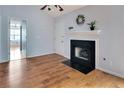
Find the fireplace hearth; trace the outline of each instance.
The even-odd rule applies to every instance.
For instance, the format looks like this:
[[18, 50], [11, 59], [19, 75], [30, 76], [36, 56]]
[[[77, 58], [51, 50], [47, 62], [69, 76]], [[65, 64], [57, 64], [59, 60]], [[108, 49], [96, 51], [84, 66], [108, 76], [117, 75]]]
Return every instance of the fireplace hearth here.
[[70, 55], [71, 53], [70, 60], [63, 62], [65, 64], [84, 73], [86, 74], [95, 69], [95, 41], [83, 40], [71, 40], [71, 48]]

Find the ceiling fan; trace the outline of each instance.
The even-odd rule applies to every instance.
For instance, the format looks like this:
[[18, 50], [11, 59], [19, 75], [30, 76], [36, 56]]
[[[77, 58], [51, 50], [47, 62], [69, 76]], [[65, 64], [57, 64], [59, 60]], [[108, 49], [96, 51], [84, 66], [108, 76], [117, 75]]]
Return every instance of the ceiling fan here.
[[[51, 5], [45, 5], [39, 10], [45, 10], [47, 7], [48, 11], [51, 11], [52, 10], [50, 6]], [[60, 5], [54, 5], [55, 8], [59, 9], [60, 12], [64, 10]]]

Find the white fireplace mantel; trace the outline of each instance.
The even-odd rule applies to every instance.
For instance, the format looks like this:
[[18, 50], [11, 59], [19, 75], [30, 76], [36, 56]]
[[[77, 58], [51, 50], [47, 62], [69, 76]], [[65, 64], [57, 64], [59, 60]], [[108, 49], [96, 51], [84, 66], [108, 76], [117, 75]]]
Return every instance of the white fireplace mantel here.
[[100, 34], [101, 30], [95, 30], [91, 31], [70, 31], [66, 33], [70, 36], [74, 36], [72, 35], [77, 36], [98, 36]]
[[66, 44], [69, 44], [68, 47], [68, 58], [70, 58], [70, 44], [70, 40], [86, 40], [93, 41], [91, 40], [95, 41], [95, 47], [96, 45], [95, 49], [96, 55], [95, 53], [96, 65], [96, 69], [98, 67], [99, 57], [99, 35], [101, 31], [99, 30], [96, 30], [92, 31], [71, 31], [67, 32], [67, 36], [68, 40], [67, 39], [68, 43]]

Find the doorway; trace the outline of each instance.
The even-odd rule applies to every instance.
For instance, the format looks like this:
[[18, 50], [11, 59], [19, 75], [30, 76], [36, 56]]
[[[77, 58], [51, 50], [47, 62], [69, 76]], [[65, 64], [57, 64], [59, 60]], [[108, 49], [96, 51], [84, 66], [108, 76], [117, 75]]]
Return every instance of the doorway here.
[[9, 54], [10, 60], [16, 60], [24, 58], [26, 58], [26, 29], [27, 31], [26, 26], [26, 20], [20, 20], [11, 18], [9, 21], [10, 21], [9, 24], [9, 31], [10, 35], [9, 33], [10, 37], [10, 50], [9, 48], [10, 52]]

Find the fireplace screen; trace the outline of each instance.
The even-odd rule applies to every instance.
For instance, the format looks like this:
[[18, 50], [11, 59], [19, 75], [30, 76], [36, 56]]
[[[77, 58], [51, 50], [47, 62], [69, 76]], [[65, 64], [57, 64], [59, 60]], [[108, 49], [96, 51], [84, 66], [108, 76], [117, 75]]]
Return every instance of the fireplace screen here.
[[89, 53], [88, 49], [85, 48], [75, 47], [75, 57], [88, 61], [89, 59]]
[[95, 70], [95, 41], [81, 40], [71, 40], [71, 58], [70, 62], [71, 66], [79, 70], [79, 71], [83, 71], [84, 73], [88, 73], [88, 72], [93, 70], [94, 68]]

